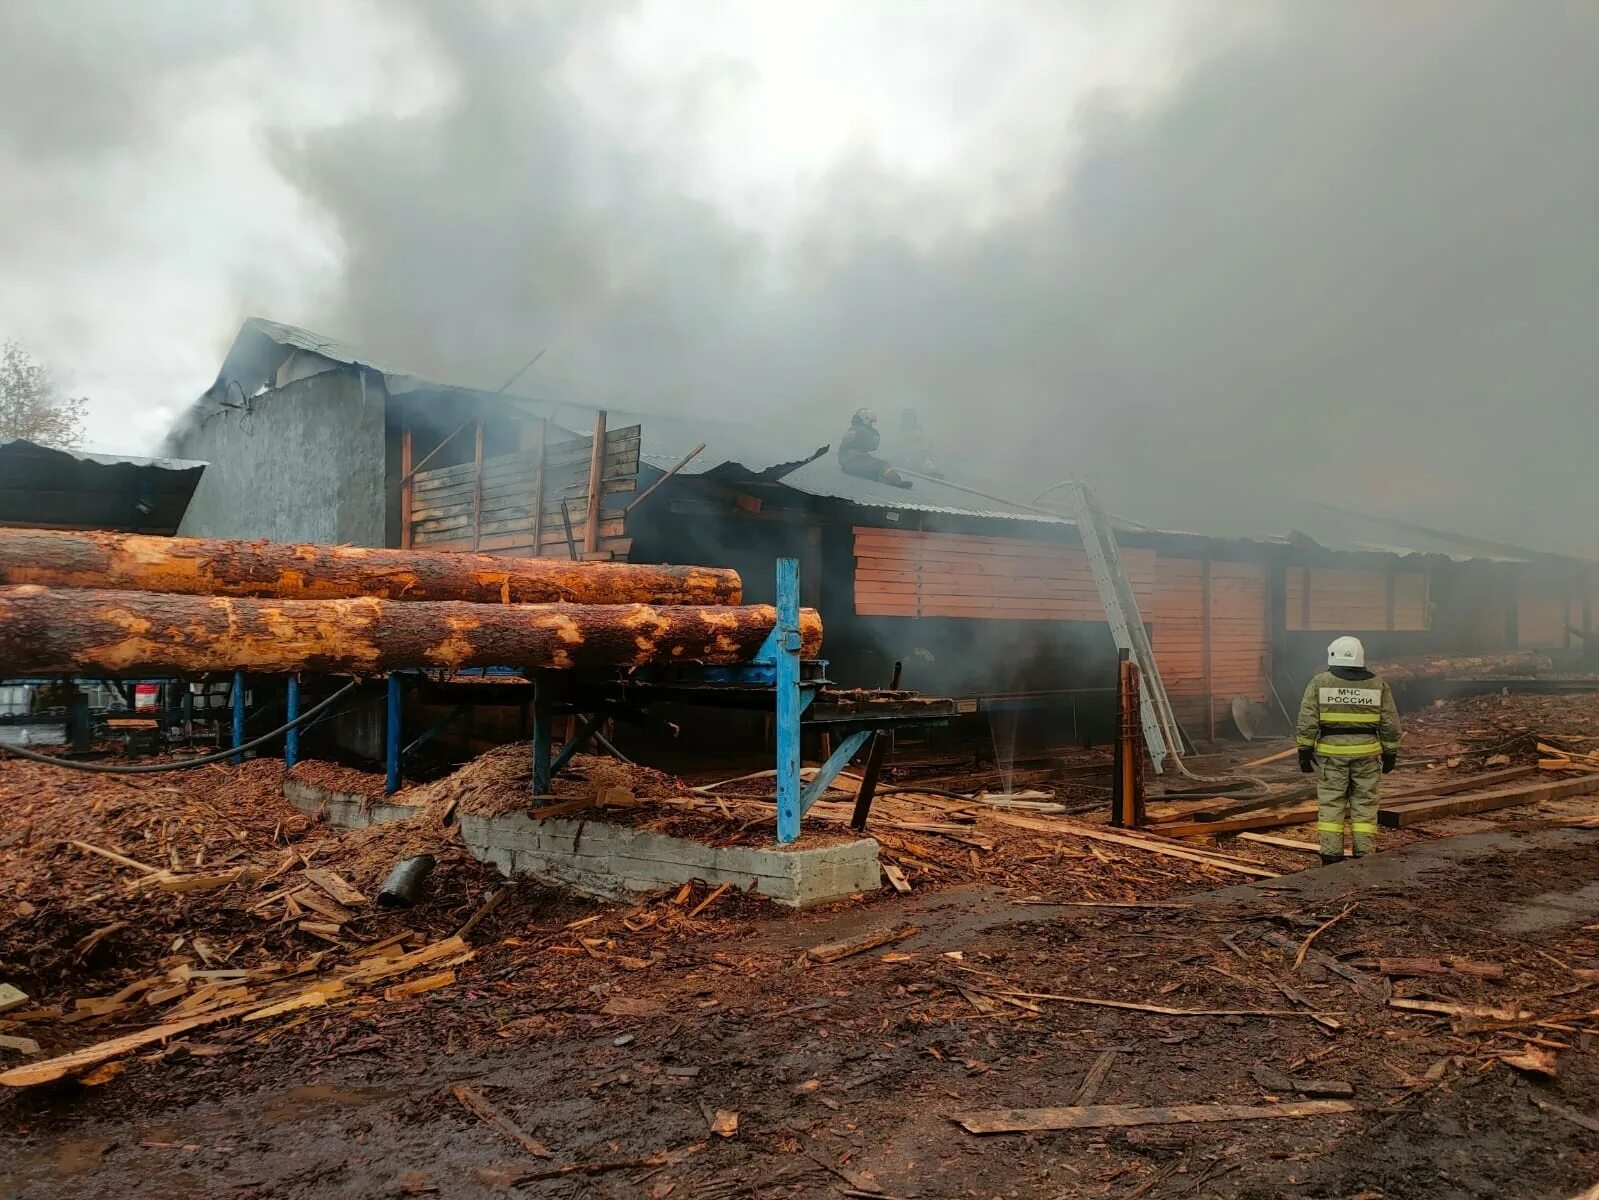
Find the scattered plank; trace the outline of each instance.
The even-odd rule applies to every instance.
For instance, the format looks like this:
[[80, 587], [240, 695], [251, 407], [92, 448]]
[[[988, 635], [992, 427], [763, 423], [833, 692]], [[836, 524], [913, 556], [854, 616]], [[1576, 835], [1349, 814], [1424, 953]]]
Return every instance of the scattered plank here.
[[849, 942], [818, 945], [807, 950], [807, 957], [814, 963], [829, 964], [880, 946], [903, 940], [918, 932], [916, 925], [906, 925], [900, 927], [877, 931]]
[[457, 939], [463, 939], [508, 899], [511, 892], [510, 886], [506, 885], [493, 890], [454, 935]]
[[1599, 793], [1599, 774], [1586, 774], [1572, 779], [1541, 779], [1531, 784], [1507, 787], [1433, 800], [1417, 801], [1394, 809], [1384, 809], [1379, 812], [1379, 824], [1386, 828], [1402, 828], [1430, 820], [1534, 804], [1553, 799]]
[[1287, 999], [1305, 1009], [1314, 1021], [1329, 1032], [1336, 1033], [1343, 1029], [1343, 1025], [1333, 1017], [1315, 1011], [1315, 1005], [1305, 996], [1285, 983], [1277, 982], [1276, 987]]
[[1116, 1060], [1116, 1051], [1103, 1051], [1090, 1068], [1071, 1103], [1071, 1107], [1084, 1107], [1092, 1104]]
[[89, 843], [76, 840], [69, 840], [68, 844], [88, 853], [96, 855], [148, 875], [157, 875], [165, 873], [159, 869], [137, 861], [120, 853], [102, 848]]
[[1354, 1095], [1353, 1085], [1344, 1081], [1312, 1079], [1291, 1076], [1261, 1063], [1250, 1069], [1251, 1076], [1265, 1091], [1288, 1094], [1298, 1094], [1313, 1097], [1349, 1098]]
[[25, 1037], [5, 1035], [0, 1035], [0, 1048], [16, 1051], [26, 1056], [33, 1056], [41, 1053], [41, 1048], [38, 1042], [33, 1039]]
[[[1350, 983], [1358, 995], [1374, 1003], [1381, 1004], [1387, 1001], [1391, 992], [1391, 986], [1388, 981], [1371, 976], [1331, 956], [1312, 949], [1305, 958]], [[1262, 939], [1272, 946], [1297, 953], [1300, 945], [1280, 931], [1272, 930], [1262, 934]]]
[[1315, 805], [1302, 805], [1291, 808], [1258, 810], [1244, 813], [1234, 817], [1224, 817], [1211, 821], [1174, 822], [1161, 825], [1161, 833], [1174, 838], [1227, 834], [1309, 823], [1316, 819], [1317, 809]]
[[478, 1090], [468, 1085], [458, 1084], [451, 1088], [452, 1094], [459, 1103], [481, 1121], [517, 1145], [526, 1153], [535, 1158], [551, 1158], [551, 1153], [546, 1146], [521, 1128], [502, 1110], [491, 1102]]
[[1245, 831], [1237, 834], [1238, 840], [1316, 855], [1320, 854], [1320, 844], [1293, 839]]
[[328, 894], [338, 904], [346, 906], [360, 905], [366, 903], [366, 897], [357, 889], [335, 872], [325, 868], [310, 868], [300, 872], [305, 879]]
[[399, 984], [392, 985], [384, 990], [384, 1000], [391, 1002], [411, 998], [435, 990], [452, 985], [457, 981], [456, 971], [450, 969]]
[[1498, 981], [1504, 977], [1505, 969], [1501, 964], [1476, 961], [1452, 957], [1439, 959], [1417, 958], [1379, 958], [1375, 967], [1383, 974], [1395, 977], [1433, 976], [1437, 975], [1460, 974]]
[[1296, 756], [1299, 748], [1296, 744], [1281, 751], [1262, 758], [1249, 761], [1239, 765], [1235, 770], [1242, 770], [1274, 763]]
[[715, 889], [690, 911], [686, 915], [688, 919], [694, 918], [728, 892], [732, 885], [724, 882]]
[[1357, 905], [1350, 903], [1340, 913], [1319, 926], [1308, 935], [1300, 945], [1295, 955], [1293, 966], [1296, 971], [1302, 966], [1313, 942], [1323, 932], [1349, 915]]
[[1539, 1109], [1550, 1113], [1591, 1132], [1599, 1133], [1599, 1121], [1566, 1106], [1534, 1094], [1531, 1098]]
[[952, 1119], [969, 1133], [983, 1135], [1006, 1133], [1054, 1131], [1071, 1129], [1308, 1118], [1340, 1115], [1357, 1111], [1354, 1104], [1341, 1100], [1313, 1100], [1265, 1106], [1234, 1105], [1230, 1104], [1158, 1106], [1112, 1105], [1027, 1109], [1002, 1109], [955, 1114]]
[[1516, 1021], [1530, 1018], [1533, 1013], [1513, 1008], [1451, 1003], [1396, 997], [1389, 1000], [1389, 1006], [1397, 1010], [1496, 1021]]
[[0, 1013], [8, 1012], [29, 1002], [29, 997], [19, 989], [10, 984], [0, 983]]
[[1278, 1016], [1309, 1017], [1313, 1014], [1293, 1009], [1218, 1010], [1212, 1009], [1185, 1009], [1133, 1002], [1119, 1001], [1092, 997], [1006, 990], [992, 992], [994, 996], [1069, 1003], [1172, 1016], [1228, 1017], [1233, 1016]]
[[884, 862], [880, 865], [883, 873], [895, 892], [902, 894], [909, 894], [912, 889], [902, 870], [892, 863]]
[[17, 1067], [0, 1074], [0, 1084], [9, 1087], [30, 1087], [79, 1074], [126, 1054], [196, 1028], [241, 1016], [256, 1006], [247, 1004], [222, 1009], [153, 1027], [100, 1042], [81, 1049], [40, 1062]]
[[1412, 787], [1385, 795], [1382, 801], [1396, 807], [1411, 800], [1432, 799], [1454, 794], [1491, 788], [1536, 775], [1538, 770], [1531, 766], [1518, 766], [1505, 769], [1472, 774], [1435, 782], [1423, 781]]
[[1555, 1054], [1550, 1050], [1530, 1045], [1521, 1051], [1501, 1053], [1498, 1058], [1507, 1065], [1525, 1073], [1547, 1079], [1552, 1079], [1558, 1077], [1558, 1067]]

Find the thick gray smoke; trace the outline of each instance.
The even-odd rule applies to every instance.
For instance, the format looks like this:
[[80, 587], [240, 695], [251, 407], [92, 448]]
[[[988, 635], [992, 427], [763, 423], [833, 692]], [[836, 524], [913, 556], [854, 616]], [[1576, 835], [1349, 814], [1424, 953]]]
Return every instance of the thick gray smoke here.
[[[269, 147], [271, 163], [321, 223], [305, 235], [333, 247], [319, 303], [264, 312], [358, 342], [423, 374], [493, 388], [541, 346], [549, 352], [526, 384], [627, 408], [723, 413], [787, 429], [806, 450], [835, 435], [855, 407], [916, 405], [955, 471], [1022, 500], [1073, 471], [1088, 473], [1115, 509], [1151, 522], [1221, 531], [1281, 530], [1314, 501], [1599, 555], [1596, 482], [1599, 277], [1599, 18], [1577, 0], [1279, 4], [1257, 28], [1222, 30], [1238, 5], [1217, 6], [1215, 34], [1197, 28], [1175, 91], [1131, 111], [1115, 95], [1051, 112], [1043, 92], [1037, 128], [1069, 131], [1085, 145], [1043, 200], [986, 223], [962, 220], [968, 192], [942, 192], [861, 154], [838, 163], [776, 244], [688, 195], [662, 157], [622, 145], [563, 70], [574, 52], [633, 9], [625, 3], [455, 4], [398, 1], [341, 18], [345, 35], [419, 26], [419, 49], [366, 64], [392, 86], [417, 67], [419, 93], [445, 79], [445, 103], [413, 105], [415, 115], [317, 119], [314, 88]], [[16, 4], [0, 16], [1, 160], [18, 182], [0, 201], [8, 261], [39, 265], [56, 245], [112, 246], [138, 187], [126, 160], [162, 139], [172, 116], [266, 90], [292, 108], [312, 74], [275, 50], [280, 26], [310, 18], [272, 5], [221, 18], [208, 5]], [[950, 113], [978, 106], [1014, 67], [1015, 43], [998, 40], [991, 67], [973, 50], [947, 71]], [[710, 75], [653, 100], [671, 109], [673, 145], [694, 149], [707, 112], [738, 97]], [[238, 298], [285, 294], [282, 257], [264, 237], [256, 266], [221, 261], [208, 285]], [[212, 231], [250, 206], [249, 188], [195, 172], [194, 195]], [[223, 338], [245, 313], [220, 313], [201, 339]], [[1050, 171], [1063, 138], [1035, 156]], [[178, 84], [148, 64], [183, 65]], [[1077, 9], [1034, 8], [1041, 23]], [[257, 46], [243, 76], [238, 46]]]
[[759, 246], [588, 130], [579, 107], [525, 60], [530, 43], [557, 59], [573, 25], [566, 19], [507, 28], [489, 20], [435, 14], [431, 29], [460, 79], [459, 101], [440, 117], [338, 129], [293, 154], [294, 174], [336, 220], [352, 255], [334, 321], [365, 341], [483, 384], [550, 339], [560, 373], [644, 407], [780, 415], [826, 433], [859, 403], [918, 404], [951, 456], [970, 454], [972, 475], [1007, 481], [1012, 495], [1085, 470], [1123, 512], [1187, 527], [1281, 529], [1296, 508], [1316, 499], [1458, 529], [1595, 551], [1599, 277], [1599, 21], [1587, 6], [1538, 3], [1287, 6], [1281, 26], [1204, 63], [1158, 111], [1138, 119], [1099, 113], [1085, 160], [1042, 212], [927, 249], [898, 235], [902, 206], [939, 200], [907, 195], [870, 167], [837, 173], [831, 204], [777, 270]]

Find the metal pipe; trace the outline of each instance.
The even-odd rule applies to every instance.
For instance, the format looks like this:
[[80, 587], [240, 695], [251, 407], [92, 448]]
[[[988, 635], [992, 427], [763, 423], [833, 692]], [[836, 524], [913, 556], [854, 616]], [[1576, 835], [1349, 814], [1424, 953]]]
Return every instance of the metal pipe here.
[[[245, 673], [241, 670], [235, 670], [233, 674], [232, 689], [232, 746], [236, 750], [243, 746], [245, 739]], [[242, 764], [243, 760], [242, 754], [235, 754], [230, 761], [235, 766]]]
[[387, 680], [387, 694], [385, 740], [385, 757], [386, 771], [384, 795], [391, 795], [399, 789], [401, 781], [402, 691], [402, 676], [391, 671]]
[[[288, 677], [286, 696], [286, 719], [292, 723], [298, 721], [301, 702], [300, 676], [296, 674]], [[292, 724], [285, 736], [284, 759], [286, 767], [293, 767], [298, 760], [300, 731], [297, 724]]]
[[395, 865], [383, 884], [376, 898], [379, 905], [385, 907], [409, 907], [418, 899], [423, 884], [437, 863], [433, 855], [423, 854], [404, 859]]

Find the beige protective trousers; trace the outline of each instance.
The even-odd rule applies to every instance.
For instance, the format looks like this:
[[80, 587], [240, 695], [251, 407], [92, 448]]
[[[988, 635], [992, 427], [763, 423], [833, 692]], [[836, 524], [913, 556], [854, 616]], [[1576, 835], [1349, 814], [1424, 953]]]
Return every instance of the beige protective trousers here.
[[1319, 755], [1317, 761], [1318, 819], [1317, 829], [1322, 855], [1342, 856], [1344, 845], [1344, 825], [1347, 820], [1352, 830], [1354, 855], [1358, 857], [1374, 850], [1376, 845], [1381, 763], [1379, 755], [1347, 758]]

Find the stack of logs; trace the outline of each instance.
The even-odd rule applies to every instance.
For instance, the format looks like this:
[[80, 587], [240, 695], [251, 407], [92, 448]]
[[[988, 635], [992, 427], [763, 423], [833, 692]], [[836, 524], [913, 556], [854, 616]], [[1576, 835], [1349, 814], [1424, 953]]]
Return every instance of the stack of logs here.
[[[607, 668], [662, 663], [731, 664], [750, 660], [776, 624], [772, 606], [742, 606], [742, 581], [732, 569], [509, 558], [475, 554], [0, 528], [0, 677], [61, 675], [108, 677], [204, 674], [238, 669], [264, 674], [306, 671], [361, 674], [406, 668]], [[815, 658], [823, 635], [818, 613], [801, 610], [802, 655]]]

